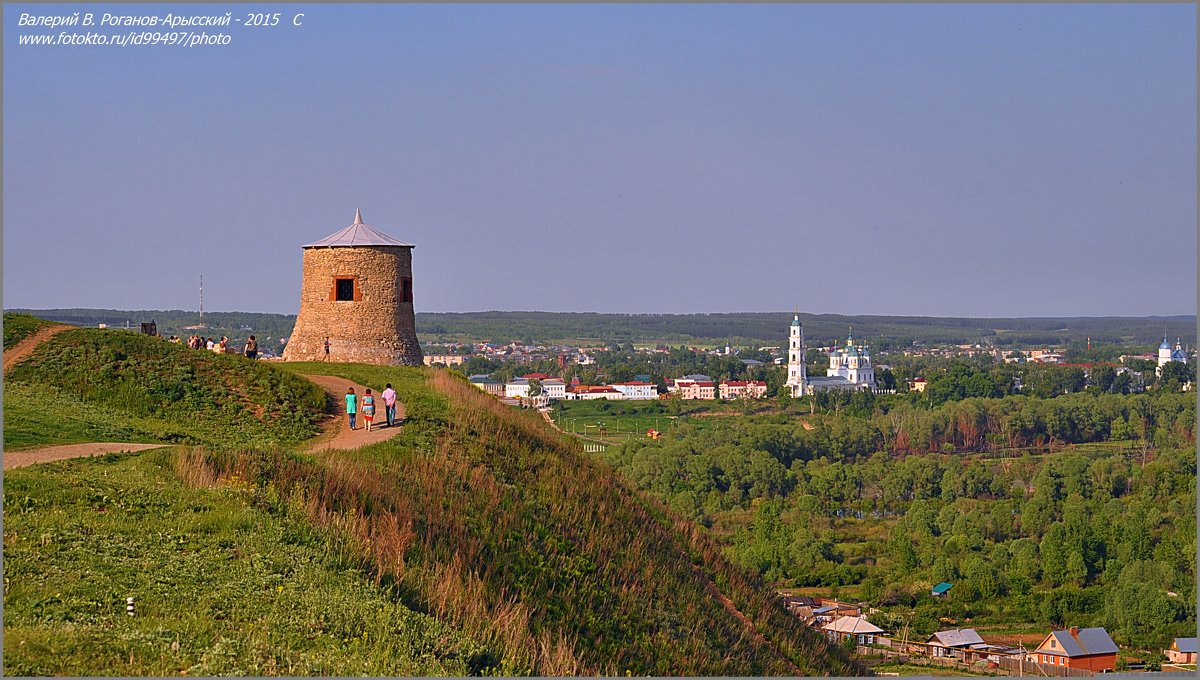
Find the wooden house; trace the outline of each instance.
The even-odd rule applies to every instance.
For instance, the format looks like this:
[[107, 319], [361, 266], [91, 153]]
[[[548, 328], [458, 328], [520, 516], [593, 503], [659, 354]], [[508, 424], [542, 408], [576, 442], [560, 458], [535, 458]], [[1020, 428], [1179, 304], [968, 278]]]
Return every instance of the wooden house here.
[[953, 657], [965, 660], [967, 651], [977, 646], [986, 644], [974, 629], [939, 631], [930, 636], [925, 643], [928, 645], [930, 657]]

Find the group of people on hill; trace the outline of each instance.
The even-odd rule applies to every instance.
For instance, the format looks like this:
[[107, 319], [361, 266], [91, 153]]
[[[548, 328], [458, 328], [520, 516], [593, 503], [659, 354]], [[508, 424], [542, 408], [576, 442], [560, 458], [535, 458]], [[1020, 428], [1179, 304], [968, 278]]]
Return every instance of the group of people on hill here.
[[[203, 349], [221, 354], [235, 353], [226, 336], [222, 336], [218, 341], [210, 337], [206, 338], [199, 335], [191, 335], [186, 343], [189, 348], [199, 350]], [[257, 359], [258, 351], [256, 337], [252, 334], [245, 344], [243, 352], [247, 358]], [[171, 336], [170, 342], [182, 345], [182, 339], [178, 336]]]
[[[350, 431], [356, 429], [356, 416], [361, 415], [366, 431], [371, 431], [376, 411], [376, 399], [370, 388], [366, 388], [360, 400], [353, 387], [349, 387], [345, 397], [346, 411], [348, 418]], [[385, 417], [387, 426], [392, 427], [396, 425], [396, 393], [389, 382], [383, 392], [379, 395], [385, 408]]]

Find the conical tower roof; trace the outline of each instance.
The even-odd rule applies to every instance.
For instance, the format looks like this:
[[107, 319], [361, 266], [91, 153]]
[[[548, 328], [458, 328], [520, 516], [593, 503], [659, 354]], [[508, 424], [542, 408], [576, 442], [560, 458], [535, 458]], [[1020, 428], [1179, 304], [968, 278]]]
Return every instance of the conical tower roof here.
[[392, 246], [397, 247], [415, 247], [414, 244], [404, 242], [396, 239], [363, 222], [360, 210], [356, 209], [356, 213], [354, 223], [337, 232], [318, 241], [303, 245], [302, 248], [333, 247]]

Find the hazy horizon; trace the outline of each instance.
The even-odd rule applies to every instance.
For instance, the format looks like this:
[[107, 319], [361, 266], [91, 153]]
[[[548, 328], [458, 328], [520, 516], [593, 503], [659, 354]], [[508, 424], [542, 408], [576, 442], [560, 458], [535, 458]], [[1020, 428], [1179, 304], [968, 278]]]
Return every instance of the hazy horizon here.
[[231, 44], [207, 47], [20, 46], [20, 36], [54, 32], [17, 26], [20, 16], [97, 11], [133, 15], [221, 15], [227, 8], [210, 5], [6, 5], [4, 9], [4, 307], [186, 309], [196, 306], [198, 277], [204, 275], [206, 307], [295, 315], [299, 306], [302, 245], [339, 230], [361, 209], [365, 222], [412, 244], [416, 311], [517, 310], [645, 314], [765, 312], [796, 309], [815, 314], [992, 318], [1193, 316], [1196, 310], [1196, 9], [1194, 5], [319, 5], [236, 5], [234, 14], [281, 12], [280, 27], [227, 26]]
[[[1088, 319], [1157, 319], [1197, 318], [1197, 313], [1140, 315], [1065, 315], [1037, 316], [953, 316], [817, 312], [798, 310], [801, 316], [887, 317], [944, 319], [1053, 320]], [[798, 312], [790, 310], [744, 310], [701, 312], [610, 312], [591, 310], [568, 310], [558, 311], [529, 309], [523, 310], [510, 310], [490, 309], [457, 311], [439, 310], [417, 310], [415, 314], [486, 314], [491, 313], [534, 314], [605, 314], [635, 316], [671, 316], [761, 314], [791, 315]], [[141, 311], [185, 312], [198, 313], [197, 309], [179, 308], [149, 308], [83, 307], [50, 307], [36, 308], [16, 306], [3, 308], [7, 311], [33, 312], [75, 309], [96, 311], [103, 310], [136, 312]], [[205, 314], [271, 314], [296, 317], [297, 312], [276, 312], [240, 309], [205, 309]]]

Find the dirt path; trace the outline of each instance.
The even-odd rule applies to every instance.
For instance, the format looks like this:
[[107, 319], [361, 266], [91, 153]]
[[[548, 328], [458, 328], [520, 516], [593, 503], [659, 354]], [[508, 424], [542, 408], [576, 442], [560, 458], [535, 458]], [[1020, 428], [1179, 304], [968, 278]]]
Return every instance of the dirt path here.
[[[335, 450], [349, 450], [384, 441], [398, 435], [401, 431], [399, 425], [390, 428], [386, 426], [385, 411], [379, 389], [372, 387], [377, 403], [376, 415], [371, 433], [366, 431], [359, 414], [356, 430], [350, 432], [344, 409], [344, 397], [349, 387], [353, 387], [360, 400], [365, 391], [365, 387], [344, 378], [320, 375], [305, 375], [304, 377], [319, 385], [329, 393], [339, 405], [338, 415], [330, 418], [322, 425], [322, 435], [308, 447], [308, 451]], [[404, 405], [397, 400], [397, 421], [402, 422], [405, 416]]]
[[11, 348], [3, 351], [3, 370], [6, 374], [9, 369], [22, 361], [30, 355], [37, 346], [59, 333], [75, 327], [70, 325], [56, 324], [44, 327], [22, 340]]
[[39, 463], [51, 462], [71, 458], [93, 456], [121, 452], [139, 451], [167, 446], [166, 444], [126, 443], [81, 443], [43, 447], [20, 451], [6, 451], [3, 455], [3, 469], [7, 470]]

